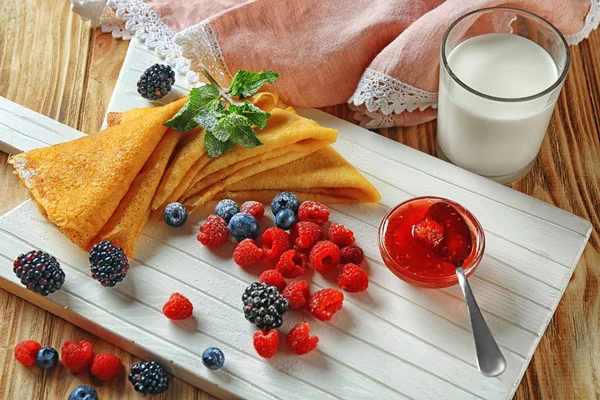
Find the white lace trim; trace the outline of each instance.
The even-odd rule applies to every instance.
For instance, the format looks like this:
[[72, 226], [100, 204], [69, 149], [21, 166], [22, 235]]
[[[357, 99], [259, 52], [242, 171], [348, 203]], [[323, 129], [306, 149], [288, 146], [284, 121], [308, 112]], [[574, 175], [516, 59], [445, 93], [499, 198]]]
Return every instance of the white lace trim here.
[[585, 39], [589, 37], [590, 33], [598, 27], [600, 23], [600, 5], [598, 0], [590, 0], [590, 8], [586, 16], [583, 28], [577, 33], [572, 35], [566, 35], [566, 39], [569, 45], [576, 45]]

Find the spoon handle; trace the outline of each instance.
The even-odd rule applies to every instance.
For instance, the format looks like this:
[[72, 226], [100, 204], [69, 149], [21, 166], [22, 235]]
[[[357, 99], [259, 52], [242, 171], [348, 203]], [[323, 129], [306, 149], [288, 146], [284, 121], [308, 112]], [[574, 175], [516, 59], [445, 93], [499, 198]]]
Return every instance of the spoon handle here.
[[460, 266], [456, 266], [456, 272], [459, 283], [466, 301], [468, 311], [470, 318], [475, 343], [478, 366], [480, 371], [483, 375], [491, 377], [499, 375], [504, 372], [506, 365], [506, 361], [490, 331], [480, 310], [471, 289], [465, 274], [464, 269]]

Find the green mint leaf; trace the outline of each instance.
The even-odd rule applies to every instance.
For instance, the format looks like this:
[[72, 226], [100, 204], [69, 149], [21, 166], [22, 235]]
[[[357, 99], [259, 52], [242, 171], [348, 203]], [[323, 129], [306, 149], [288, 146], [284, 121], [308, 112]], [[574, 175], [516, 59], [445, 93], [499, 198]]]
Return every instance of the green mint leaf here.
[[245, 117], [249, 120], [251, 124], [257, 126], [259, 129], [263, 129], [267, 125], [267, 120], [271, 115], [257, 107], [248, 101], [246, 101], [241, 105], [231, 104], [229, 108], [229, 112], [239, 114]]
[[195, 121], [194, 117], [200, 110], [213, 100], [219, 99], [220, 96], [218, 91], [213, 85], [206, 85], [198, 88], [193, 88], [190, 92], [190, 97], [184, 106], [179, 110], [175, 116], [166, 122], [165, 125], [180, 132], [186, 132], [191, 130], [199, 124]]
[[259, 72], [251, 72], [242, 70], [238, 70], [232, 81], [228, 92], [233, 96], [237, 96], [239, 99], [243, 99], [257, 92], [265, 82], [272, 83], [280, 76], [276, 72], [264, 70]]
[[[208, 131], [212, 131], [214, 127], [219, 121], [219, 119], [227, 113], [229, 113], [224, 108], [224, 104], [222, 100], [216, 99], [209, 102], [205, 107], [201, 108], [198, 112], [193, 118], [196, 123], [201, 126]], [[227, 140], [225, 138], [223, 141]]]
[[207, 153], [210, 158], [215, 158], [220, 156], [226, 153], [232, 149], [237, 143], [231, 138], [224, 142], [217, 140], [211, 132], [207, 131], [205, 135], [205, 148]]
[[245, 147], [252, 148], [261, 145], [263, 143], [259, 140], [251, 126], [250, 121], [245, 117], [241, 115], [233, 113], [230, 113], [221, 119], [212, 132], [217, 139], [221, 138], [226, 136]]

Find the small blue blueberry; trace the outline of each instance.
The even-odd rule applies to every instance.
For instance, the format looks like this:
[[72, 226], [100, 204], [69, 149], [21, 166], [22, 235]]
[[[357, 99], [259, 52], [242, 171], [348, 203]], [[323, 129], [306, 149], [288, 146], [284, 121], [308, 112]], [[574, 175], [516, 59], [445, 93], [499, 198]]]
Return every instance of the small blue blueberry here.
[[291, 209], [296, 215], [300, 204], [298, 197], [292, 193], [288, 192], [282, 192], [274, 197], [271, 203], [272, 212], [275, 216], [283, 209]]
[[239, 208], [236, 202], [230, 199], [226, 199], [219, 201], [215, 207], [215, 214], [221, 217], [225, 222], [229, 222], [233, 216], [239, 212]]
[[276, 216], [275, 221], [277, 227], [284, 230], [288, 230], [292, 228], [296, 222], [296, 216], [293, 211], [294, 210], [288, 209], [282, 209]]
[[202, 356], [202, 360], [204, 365], [208, 368], [212, 370], [217, 370], [223, 367], [225, 361], [225, 357], [223, 352], [218, 348], [212, 347], [208, 347], [204, 352]]
[[75, 388], [71, 393], [68, 400], [98, 400], [98, 395], [95, 389], [86, 385], [82, 385]]
[[246, 213], [237, 213], [229, 220], [228, 228], [233, 237], [239, 242], [247, 238], [254, 239], [258, 237], [260, 228], [257, 219], [251, 215]]
[[53, 348], [49, 346], [41, 348], [38, 352], [36, 357], [36, 361], [38, 366], [43, 369], [49, 369], [54, 367], [57, 365], [59, 357], [58, 352]]
[[186, 222], [188, 215], [186, 208], [182, 204], [178, 202], [174, 202], [167, 205], [164, 210], [163, 215], [165, 221], [169, 226], [176, 227], [182, 226]]

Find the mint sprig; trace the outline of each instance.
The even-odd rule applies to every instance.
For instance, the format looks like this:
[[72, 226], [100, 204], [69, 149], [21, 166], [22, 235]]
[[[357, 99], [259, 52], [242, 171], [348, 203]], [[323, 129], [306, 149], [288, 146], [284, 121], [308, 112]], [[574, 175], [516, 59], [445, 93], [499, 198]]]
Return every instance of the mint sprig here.
[[204, 70], [204, 74], [211, 83], [191, 90], [189, 99], [173, 118], [164, 124], [173, 129], [183, 132], [189, 131], [200, 125], [205, 129], [205, 147], [209, 157], [214, 158], [226, 153], [238, 144], [248, 148], [253, 148], [263, 144], [257, 136], [254, 128], [263, 129], [266, 125], [270, 114], [255, 106], [250, 101], [238, 102], [234, 97], [241, 99], [250, 96], [258, 91], [265, 82], [273, 83], [279, 75], [271, 71], [250, 72], [241, 70], [237, 72], [228, 90], [221, 88], [208, 72]]

